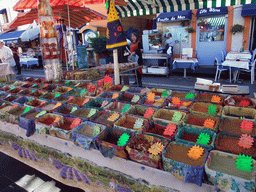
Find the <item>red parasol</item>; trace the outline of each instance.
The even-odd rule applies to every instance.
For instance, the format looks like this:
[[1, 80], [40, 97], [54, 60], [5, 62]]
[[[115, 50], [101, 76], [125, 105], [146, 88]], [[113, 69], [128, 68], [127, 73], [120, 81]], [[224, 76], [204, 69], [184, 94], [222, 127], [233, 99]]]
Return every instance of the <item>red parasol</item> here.
[[[89, 8], [83, 7], [73, 6], [69, 6], [70, 14], [69, 12], [70, 20], [70, 26], [73, 28], [79, 27], [92, 20], [99, 20], [106, 19], [108, 18], [104, 15], [93, 10]], [[37, 9], [33, 9], [27, 12], [19, 13], [17, 17], [10, 23], [9, 28], [13, 28], [18, 27], [18, 26], [32, 23], [34, 20], [38, 21], [38, 13]], [[63, 19], [65, 25], [69, 26], [68, 19], [68, 12], [67, 5], [60, 5], [62, 6], [58, 6], [52, 7], [54, 16], [56, 20], [59, 19]]]
[[[16, 11], [22, 10], [29, 9], [37, 8], [37, 0], [21, 0], [12, 8]], [[69, 0], [69, 5], [72, 6], [76, 6], [83, 7], [88, 4], [100, 4], [105, 2], [105, 0]], [[59, 6], [66, 6], [67, 2], [67, 0], [50, 0], [50, 3], [52, 7]], [[123, 1], [124, 0], [116, 0], [115, 3], [115, 5], [123, 6], [127, 6], [128, 3]]]

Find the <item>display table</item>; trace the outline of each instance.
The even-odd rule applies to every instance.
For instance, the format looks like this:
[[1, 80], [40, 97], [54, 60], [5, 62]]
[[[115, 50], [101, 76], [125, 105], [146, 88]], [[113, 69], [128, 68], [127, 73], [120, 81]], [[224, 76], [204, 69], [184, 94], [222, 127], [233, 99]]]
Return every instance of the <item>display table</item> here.
[[[67, 185], [80, 188], [86, 191], [104, 191], [108, 192], [113, 191], [152, 191], [167, 191], [171, 192], [184, 191], [188, 192], [192, 191], [213, 192], [215, 188], [212, 186], [204, 184], [200, 187], [196, 185], [182, 182], [169, 173], [127, 160], [116, 157], [111, 158], [113, 159], [104, 158], [100, 152], [95, 150], [86, 150], [73, 144], [72, 142], [47, 135], [39, 135], [36, 133], [30, 137], [25, 137], [25, 130], [20, 128], [16, 125], [0, 122], [0, 151], [22, 162], [59, 181]], [[63, 169], [67, 169], [66, 178], [63, 180]], [[80, 181], [77, 180], [76, 173], [78, 173], [81, 177]], [[70, 171], [73, 176], [70, 176]]]
[[229, 59], [236, 59], [234, 60], [239, 59], [243, 59], [247, 60], [245, 59], [250, 60], [251, 58], [251, 53], [249, 51], [239, 52], [234, 51], [230, 51], [227, 55], [226, 57], [227, 61]]
[[27, 57], [21, 57], [20, 60], [20, 65], [21, 67], [26, 66], [28, 67], [26, 68], [28, 68], [34, 65], [39, 66], [39, 63], [37, 58]]
[[220, 93], [225, 94], [236, 95], [240, 95], [244, 96], [246, 95], [250, 95], [250, 93], [249, 86], [238, 86], [239, 91], [237, 92], [224, 92], [220, 89], [219, 91], [208, 91], [201, 89], [194, 88], [194, 90], [199, 91], [199, 93], [205, 92]]
[[0, 77], [5, 79], [2, 80], [7, 81], [11, 80], [10, 79], [10, 76], [13, 75], [15, 75], [14, 71], [12, 69], [8, 63], [0, 63]]
[[185, 69], [184, 70], [184, 78], [186, 78], [186, 69], [189, 68], [193, 70], [195, 70], [195, 69], [198, 65], [198, 60], [196, 58], [188, 59], [175, 58], [173, 62], [173, 70], [179, 68]]
[[[244, 69], [249, 69], [249, 60], [250, 60], [252, 56], [250, 52], [248, 51], [242, 52], [238, 52], [232, 51], [227, 54], [226, 59], [222, 64], [224, 66], [228, 66], [229, 68], [230, 84], [231, 82], [231, 70], [233, 66], [233, 68]], [[234, 82], [236, 82], [237, 78], [238, 71], [237, 70], [233, 72]], [[253, 78], [254, 80], [254, 77]]]

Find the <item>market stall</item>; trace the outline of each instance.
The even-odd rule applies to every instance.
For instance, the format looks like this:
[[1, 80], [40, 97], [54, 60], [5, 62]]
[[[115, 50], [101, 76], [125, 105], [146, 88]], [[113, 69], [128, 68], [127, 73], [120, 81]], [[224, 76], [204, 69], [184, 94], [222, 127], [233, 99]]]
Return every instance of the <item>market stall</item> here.
[[[107, 76], [95, 84], [78, 81], [54, 81], [50, 83], [43, 79], [28, 78], [24, 81], [11, 82], [0, 86], [0, 151], [21, 161], [65, 184], [83, 189], [103, 188], [108, 191], [147, 191], [151, 190], [164, 191], [213, 191], [215, 187], [225, 190], [231, 189], [233, 185], [238, 185], [240, 190], [253, 192], [255, 188], [255, 126], [256, 102], [255, 98], [219, 94], [215, 92], [207, 93], [176, 91], [154, 88], [150, 89], [117, 85], [111, 85], [114, 81]], [[226, 166], [230, 160], [229, 171], [219, 163], [219, 155]], [[224, 177], [218, 177], [217, 172], [222, 173]], [[217, 176], [220, 182], [214, 182]], [[202, 176], [206, 173], [208, 179]], [[247, 161], [242, 161], [244, 156]], [[235, 166], [231, 163], [238, 162]], [[227, 181], [227, 185], [221, 184]], [[244, 162], [240, 166], [239, 162]]]

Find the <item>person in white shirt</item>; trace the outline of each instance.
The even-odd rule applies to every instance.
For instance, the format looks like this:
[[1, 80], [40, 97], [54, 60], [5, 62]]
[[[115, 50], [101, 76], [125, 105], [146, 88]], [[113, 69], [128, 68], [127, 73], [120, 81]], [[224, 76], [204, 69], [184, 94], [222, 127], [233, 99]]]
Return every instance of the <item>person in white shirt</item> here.
[[169, 55], [168, 58], [168, 66], [170, 70], [169, 71], [171, 74], [171, 66], [173, 58], [173, 53], [175, 41], [175, 39], [173, 38], [171, 33], [168, 34], [168, 38], [165, 42], [167, 47], [167, 54]]
[[12, 67], [16, 66], [16, 65], [15, 61], [13, 57], [13, 53], [12, 51], [9, 47], [5, 46], [4, 41], [0, 40], [0, 58], [2, 62], [3, 63], [7, 63]]

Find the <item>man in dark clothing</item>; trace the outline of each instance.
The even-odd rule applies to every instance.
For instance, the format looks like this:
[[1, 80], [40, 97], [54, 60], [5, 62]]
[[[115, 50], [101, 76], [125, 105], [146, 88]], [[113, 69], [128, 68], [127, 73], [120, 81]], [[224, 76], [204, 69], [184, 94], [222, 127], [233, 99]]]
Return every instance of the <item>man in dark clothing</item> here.
[[15, 43], [12, 43], [12, 48], [11, 49], [13, 53], [13, 57], [15, 61], [18, 72], [17, 75], [21, 75], [21, 71], [20, 60], [18, 52], [18, 48]]

